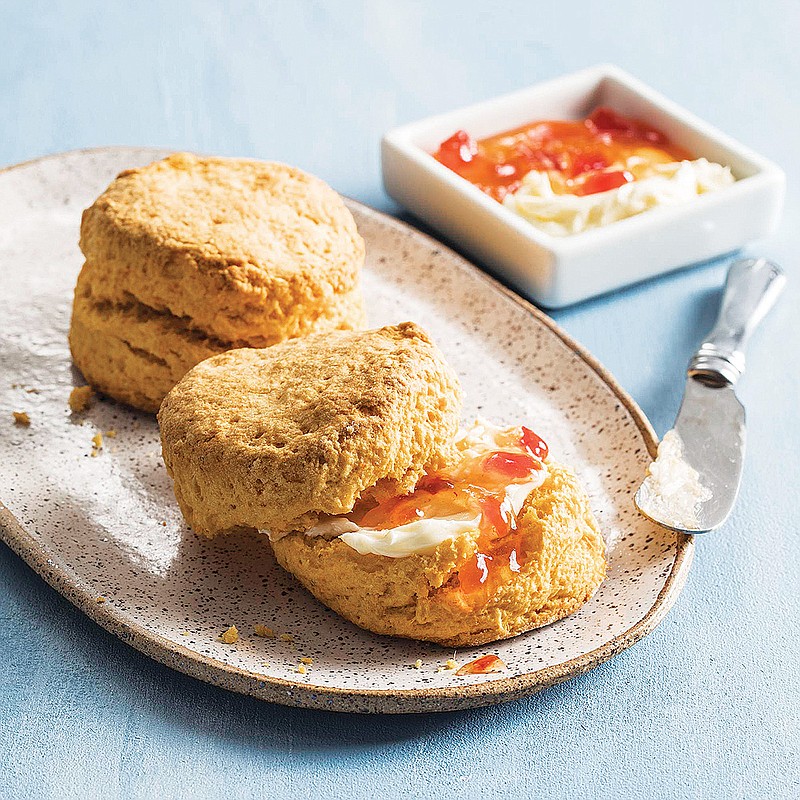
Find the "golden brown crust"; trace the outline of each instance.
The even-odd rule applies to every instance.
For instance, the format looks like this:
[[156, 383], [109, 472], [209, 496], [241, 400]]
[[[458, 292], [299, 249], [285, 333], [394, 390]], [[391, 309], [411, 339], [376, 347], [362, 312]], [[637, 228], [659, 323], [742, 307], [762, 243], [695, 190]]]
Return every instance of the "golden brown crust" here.
[[321, 513], [346, 514], [361, 494], [378, 483], [391, 483], [397, 491], [409, 491], [427, 467], [439, 465], [447, 454], [458, 425], [460, 398], [459, 382], [425, 332], [411, 322], [360, 333], [331, 332], [285, 342], [266, 349], [233, 350], [211, 358], [191, 370], [167, 395], [159, 412], [163, 454], [183, 514], [195, 530], [208, 536], [241, 526], [282, 531], [310, 528]]
[[167, 391], [195, 364], [211, 355], [238, 347], [265, 347], [287, 339], [327, 330], [363, 328], [365, 317], [359, 282], [365, 249], [352, 217], [339, 196], [319, 179], [282, 164], [239, 159], [201, 158], [187, 154], [177, 154], [147, 166], [122, 173], [83, 215], [80, 245], [86, 257], [76, 288], [70, 343], [75, 362], [92, 385], [114, 398], [148, 411], [156, 411]]
[[550, 462], [548, 480], [530, 496], [523, 509], [519, 524], [527, 558], [516, 578], [477, 603], [466, 602], [458, 587], [457, 568], [476, 553], [476, 535], [467, 534], [441, 544], [432, 554], [395, 558], [360, 554], [339, 539], [329, 540], [294, 532], [272, 543], [278, 561], [321, 601], [353, 623], [377, 633], [431, 641], [452, 647], [470, 646], [508, 638], [555, 621], [572, 613], [590, 598], [605, 577], [604, 544], [583, 489], [572, 472]]
[[321, 308], [357, 288], [365, 250], [352, 216], [337, 193], [316, 177], [284, 164], [241, 159], [203, 158], [182, 152], [139, 169], [124, 171], [82, 216], [80, 244], [88, 262], [102, 265], [102, 272], [94, 275], [94, 294], [103, 299], [120, 300], [129, 292], [149, 308], [192, 319], [194, 326], [227, 342], [245, 341], [256, 347], [310, 332]]

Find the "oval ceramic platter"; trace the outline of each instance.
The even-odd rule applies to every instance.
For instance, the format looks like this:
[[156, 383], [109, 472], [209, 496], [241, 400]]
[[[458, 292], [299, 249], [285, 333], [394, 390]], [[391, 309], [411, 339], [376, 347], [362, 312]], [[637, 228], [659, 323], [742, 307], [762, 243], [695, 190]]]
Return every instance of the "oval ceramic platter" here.
[[[72, 291], [82, 259], [77, 245], [80, 214], [118, 172], [165, 155], [154, 149], [115, 148], [55, 155], [0, 172], [0, 414], [0, 535], [36, 572], [103, 627], [163, 664], [223, 687], [287, 705], [360, 712], [415, 712], [460, 709], [512, 699], [583, 673], [639, 640], [660, 622], [683, 586], [692, 557], [692, 541], [653, 525], [636, 513], [631, 497], [657, 444], [646, 418], [606, 371], [548, 318], [434, 240], [393, 219], [355, 203], [349, 203], [369, 251], [363, 284], [372, 325], [413, 319], [429, 330], [461, 377], [465, 395], [465, 420], [481, 415], [503, 424], [528, 424], [544, 436], [557, 460], [573, 465], [587, 489], [608, 545], [609, 575], [593, 599], [572, 617], [511, 640], [455, 653], [433, 645], [377, 636], [356, 628], [318, 603], [272, 560], [269, 549], [257, 535], [239, 535], [208, 542], [190, 532], [179, 513], [161, 458], [156, 418], [104, 400], [79, 417], [70, 414], [67, 401], [71, 388], [83, 381], [71, 365], [67, 342]], [[461, 663], [494, 652], [508, 665], [505, 672], [461, 677], [441, 668], [450, 657]], [[223, 644], [219, 634], [235, 623], [241, 634], [237, 644]], [[255, 637], [255, 624], [266, 625], [282, 637]], [[13, 424], [12, 411], [28, 412], [30, 427]], [[102, 449], [92, 447], [96, 432], [104, 434]], [[313, 660], [301, 675], [300, 658]]]

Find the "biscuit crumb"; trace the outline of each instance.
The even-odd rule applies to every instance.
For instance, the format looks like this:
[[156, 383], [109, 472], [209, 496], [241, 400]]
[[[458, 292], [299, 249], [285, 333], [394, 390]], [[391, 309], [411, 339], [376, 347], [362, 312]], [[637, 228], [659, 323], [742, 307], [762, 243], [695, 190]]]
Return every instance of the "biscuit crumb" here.
[[182, 636], [188, 636], [190, 635], [188, 631], [183, 631], [179, 634]]
[[312, 665], [313, 663], [313, 658], [309, 657], [301, 657], [300, 660], [301, 664], [308, 665]]
[[221, 641], [227, 644], [235, 644], [238, 640], [238, 631], [235, 625], [231, 625], [220, 637]]
[[447, 670], [454, 670], [458, 669], [458, 664], [452, 659], [448, 659], [445, 665], [444, 669]]
[[292, 643], [294, 642], [294, 637], [290, 634], [289, 634], [284, 633], [279, 635], [280, 640], [285, 642]]
[[115, 429], [111, 429], [105, 432], [105, 436], [109, 438], [114, 438], [117, 436], [117, 432]]
[[31, 423], [30, 417], [27, 412], [14, 411], [12, 412], [15, 424], [19, 426], [25, 427], [29, 427]]
[[270, 666], [269, 662], [262, 662], [261, 666], [266, 668]]
[[103, 438], [102, 434], [98, 431], [92, 438], [92, 451], [91, 455], [96, 457], [103, 446]]
[[102, 604], [106, 602], [106, 598], [104, 596], [100, 595], [96, 597], [95, 602], [98, 604]]
[[416, 669], [420, 669], [422, 666], [422, 661], [421, 659], [417, 659], [414, 664], [413, 667]]
[[90, 386], [86, 385], [73, 388], [70, 393], [68, 401], [70, 409], [74, 413], [81, 413], [85, 411], [92, 405], [94, 398], [94, 391]]
[[253, 626], [255, 635], [260, 637], [267, 638], [275, 638], [275, 632], [270, 628], [261, 624], [257, 624]]
[[296, 672], [304, 675], [307, 671], [307, 667], [303, 664], [299, 664], [296, 668]]

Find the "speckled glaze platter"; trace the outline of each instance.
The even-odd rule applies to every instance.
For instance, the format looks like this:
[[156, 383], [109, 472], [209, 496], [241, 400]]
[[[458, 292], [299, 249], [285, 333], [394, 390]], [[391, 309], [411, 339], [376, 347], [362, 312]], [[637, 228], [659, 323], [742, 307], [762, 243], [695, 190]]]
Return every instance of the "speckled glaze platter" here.
[[[356, 628], [319, 604], [275, 564], [259, 536], [233, 536], [208, 543], [189, 531], [178, 510], [161, 460], [156, 419], [104, 400], [79, 417], [70, 414], [67, 399], [72, 386], [83, 382], [71, 364], [66, 340], [73, 286], [82, 261], [77, 244], [80, 213], [119, 171], [165, 155], [159, 150], [116, 148], [54, 155], [0, 172], [0, 495], [0, 537], [50, 584], [107, 630], [163, 664], [222, 687], [288, 705], [357, 712], [416, 712], [460, 709], [514, 699], [588, 671], [650, 633], [673, 604], [685, 581], [693, 553], [691, 540], [653, 525], [636, 513], [631, 497], [657, 444], [646, 418], [610, 375], [548, 318], [434, 240], [393, 219], [355, 203], [349, 203], [369, 250], [363, 284], [372, 325], [413, 319], [429, 330], [461, 377], [465, 395], [465, 420], [479, 414], [504, 424], [529, 424], [544, 436], [557, 460], [573, 465], [586, 487], [607, 542], [610, 575], [593, 599], [574, 616], [512, 640], [454, 653], [433, 645], [376, 636]], [[507, 664], [506, 672], [461, 677], [441, 668], [450, 657], [460, 664], [492, 652]], [[234, 623], [241, 633], [237, 644], [224, 644], [219, 635]], [[116, 432], [93, 457], [92, 436], [110, 430]], [[284, 637], [255, 637], [254, 625], [265, 625]], [[14, 425], [11, 411], [28, 412], [30, 427]], [[303, 675], [298, 669], [303, 658], [313, 659]]]

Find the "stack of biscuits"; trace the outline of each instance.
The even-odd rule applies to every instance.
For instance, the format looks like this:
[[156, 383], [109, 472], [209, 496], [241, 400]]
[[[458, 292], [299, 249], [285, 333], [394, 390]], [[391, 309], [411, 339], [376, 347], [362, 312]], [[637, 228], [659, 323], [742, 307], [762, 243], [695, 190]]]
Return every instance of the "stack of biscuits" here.
[[156, 411], [166, 393], [194, 365], [212, 355], [237, 347], [265, 347], [286, 339], [320, 331], [362, 328], [365, 319], [359, 282], [365, 248], [354, 221], [338, 194], [322, 181], [298, 169], [278, 163], [177, 154], [147, 166], [122, 172], [82, 217], [80, 245], [86, 259], [76, 286], [70, 337], [73, 359], [89, 383], [106, 395], [145, 411]]
[[457, 463], [461, 392], [458, 379], [426, 332], [411, 321], [363, 332], [364, 312], [359, 282], [365, 246], [341, 197], [317, 178], [282, 164], [179, 154], [118, 176], [82, 217], [80, 245], [86, 259], [76, 286], [70, 337], [73, 359], [92, 387], [117, 400], [158, 415], [164, 460], [182, 513], [196, 532], [209, 537], [240, 529], [260, 530], [279, 563], [324, 603], [357, 625], [376, 632], [459, 646], [480, 644], [519, 634], [571, 614], [590, 598], [605, 577], [604, 544], [583, 489], [571, 471], [548, 460], [545, 477], [519, 508], [513, 532], [524, 559], [496, 587], [471, 595], [466, 587], [467, 565], [492, 559], [481, 553], [480, 524], [473, 519], [456, 534], [396, 556], [359, 551], [342, 539], [342, 523], [357, 504], [397, 503], [432, 477], [447, 491], [441, 477]]

